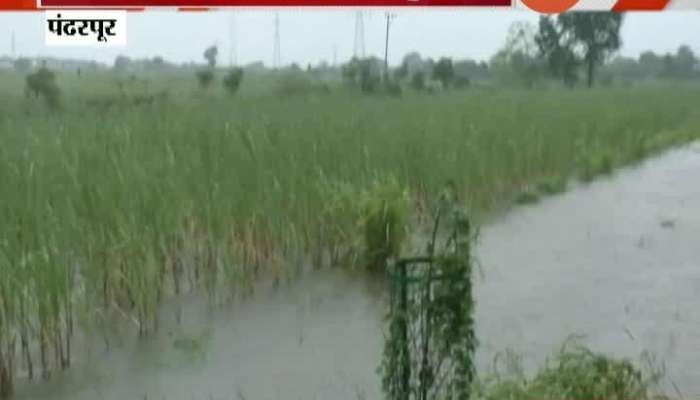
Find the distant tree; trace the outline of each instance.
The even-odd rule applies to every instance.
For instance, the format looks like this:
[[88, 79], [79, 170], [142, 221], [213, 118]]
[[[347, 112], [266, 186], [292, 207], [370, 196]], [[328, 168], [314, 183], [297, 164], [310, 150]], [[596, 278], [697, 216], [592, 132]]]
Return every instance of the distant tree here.
[[218, 53], [218, 49], [217, 46], [210, 46], [204, 51], [203, 56], [206, 60], [210, 68], [214, 68], [216, 65]]
[[486, 62], [477, 62], [473, 60], [468, 59], [456, 61], [453, 64], [455, 75], [455, 80], [467, 81], [466, 80], [472, 81], [489, 79], [490, 75], [489, 67]]
[[577, 69], [580, 62], [573, 49], [573, 43], [568, 36], [552, 17], [546, 16], [541, 16], [539, 20], [539, 29], [534, 39], [538, 49], [538, 55], [544, 61], [545, 69], [551, 77], [562, 80], [566, 86], [573, 86], [578, 80]]
[[359, 60], [357, 57], [353, 57], [349, 62], [341, 66], [341, 73], [343, 80], [347, 83], [351, 85], [355, 85], [356, 84], [359, 72]]
[[198, 80], [200, 87], [206, 90], [210, 86], [214, 79], [215, 73], [215, 68], [217, 60], [218, 52], [218, 48], [215, 46], [210, 46], [203, 52], [203, 56], [207, 62], [207, 69], [202, 69], [196, 72], [196, 76]]
[[31, 68], [32, 67], [32, 63], [30, 59], [22, 57], [18, 58], [14, 61], [13, 66], [15, 70], [23, 74], [28, 72]]
[[675, 62], [677, 71], [677, 75], [682, 78], [688, 78], [693, 77], [696, 73], [695, 69], [697, 64], [698, 64], [698, 60], [690, 47], [686, 45], [683, 45], [679, 47], [675, 56]]
[[394, 74], [395, 79], [399, 81], [403, 80], [407, 77], [409, 72], [407, 64], [403, 61], [402, 63], [399, 67], [395, 69]]
[[371, 59], [367, 58], [360, 61], [359, 66], [359, 82], [360, 88], [363, 93], [372, 93], [376, 91], [381, 81], [380, 75], [376, 66], [376, 62]]
[[418, 52], [413, 51], [408, 53], [403, 57], [400, 69], [402, 69], [401, 73], [405, 73], [404, 77], [410, 77], [414, 76], [416, 72], [420, 71], [424, 73], [424, 74], [429, 73], [432, 69], [432, 65], [428, 64], [427, 60], [424, 60]]
[[423, 71], [417, 71], [415, 72], [414, 72], [411, 78], [411, 86], [414, 90], [421, 91], [425, 90], [426, 86], [425, 81], [425, 75]]
[[118, 55], [115, 59], [113, 69], [118, 72], [123, 72], [127, 70], [131, 64], [131, 60], [129, 57], [122, 55]]
[[619, 49], [622, 44], [620, 34], [623, 18], [623, 14], [616, 12], [571, 12], [558, 15], [557, 21], [563, 32], [567, 33], [574, 45], [580, 47], [581, 57], [586, 67], [587, 87], [592, 87], [595, 75], [595, 69], [606, 61], [609, 56]]
[[26, 81], [25, 93], [30, 97], [43, 98], [49, 107], [56, 109], [60, 107], [60, 89], [57, 85], [54, 72], [50, 70], [43, 64], [37, 71], [27, 76]]
[[154, 56], [151, 61], [151, 65], [156, 69], [160, 69], [164, 67], [165, 65], [165, 60], [160, 56]]
[[360, 59], [353, 57], [350, 61], [341, 67], [341, 72], [344, 80], [349, 86], [358, 87], [362, 92], [367, 93], [375, 92], [378, 88], [381, 80], [380, 77], [380, 72], [383, 67], [383, 62], [376, 58], [368, 58]]
[[605, 74], [607, 79], [611, 80], [614, 78], [626, 81], [644, 79], [648, 76], [640, 64], [636, 59], [629, 57], [617, 56], [604, 65], [599, 73], [600, 74]]
[[231, 69], [226, 75], [223, 80], [223, 84], [225, 89], [231, 94], [235, 94], [238, 90], [244, 74], [244, 69], [235, 67]]
[[663, 72], [664, 68], [664, 62], [663, 57], [658, 55], [651, 51], [646, 51], [639, 55], [638, 63], [645, 77], [656, 77], [660, 76]]
[[532, 88], [541, 76], [541, 63], [538, 57], [537, 44], [535, 38], [535, 28], [527, 22], [516, 21], [510, 26], [505, 46], [492, 59], [492, 69], [498, 78], [507, 83]]
[[214, 74], [213, 69], [202, 69], [198, 71], [197, 70], [196, 74], [200, 87], [204, 89], [208, 89], [211, 84], [212, 83], [214, 78]]
[[453, 64], [451, 59], [446, 57], [442, 57], [433, 67], [433, 78], [441, 82], [443, 89], [447, 89], [454, 77], [454, 71]]

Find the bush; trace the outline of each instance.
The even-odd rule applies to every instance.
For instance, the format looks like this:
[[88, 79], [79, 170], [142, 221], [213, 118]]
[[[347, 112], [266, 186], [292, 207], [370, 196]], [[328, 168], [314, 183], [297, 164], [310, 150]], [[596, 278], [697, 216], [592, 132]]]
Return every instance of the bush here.
[[535, 399], [552, 400], [556, 399], [583, 400], [611, 400], [632, 399], [643, 400], [653, 398], [651, 390], [663, 376], [663, 371], [655, 366], [653, 362], [647, 358], [649, 367], [645, 372], [628, 360], [613, 358], [603, 354], [595, 353], [585, 347], [567, 342], [553, 359], [545, 363], [544, 367], [531, 379], [526, 378], [518, 359], [511, 358], [508, 372], [494, 371], [492, 375], [475, 384], [475, 399], [505, 399], [520, 400]]
[[30, 97], [42, 98], [45, 100], [49, 107], [55, 109], [60, 107], [60, 89], [56, 83], [54, 72], [43, 66], [39, 69], [26, 77], [26, 87], [25, 92]]
[[360, 85], [360, 90], [364, 93], [374, 93], [380, 85], [381, 79], [377, 74], [373, 73], [371, 65], [368, 61], [360, 63], [359, 75]]
[[401, 86], [398, 82], [394, 81], [388, 81], [385, 85], [385, 89], [387, 93], [388, 94], [393, 97], [400, 97], [402, 94], [402, 90]]
[[471, 86], [471, 82], [469, 78], [464, 76], [459, 76], [454, 79], [454, 87], [460, 89], [465, 89], [470, 87]]
[[425, 74], [421, 71], [417, 71], [412, 75], [411, 80], [411, 86], [414, 90], [421, 91], [425, 90], [426, 86], [425, 79]]
[[206, 90], [211, 84], [214, 78], [214, 74], [213, 70], [209, 69], [204, 69], [196, 72], [196, 76], [198, 80], [199, 84], [201, 88]]
[[326, 94], [330, 92], [328, 85], [318, 81], [305, 72], [292, 70], [280, 74], [273, 88], [273, 90], [276, 95], [285, 97], [290, 96], [316, 94]]
[[240, 86], [245, 71], [241, 68], [232, 68], [226, 75], [223, 80], [223, 84], [225, 89], [231, 94], [235, 94], [238, 90]]

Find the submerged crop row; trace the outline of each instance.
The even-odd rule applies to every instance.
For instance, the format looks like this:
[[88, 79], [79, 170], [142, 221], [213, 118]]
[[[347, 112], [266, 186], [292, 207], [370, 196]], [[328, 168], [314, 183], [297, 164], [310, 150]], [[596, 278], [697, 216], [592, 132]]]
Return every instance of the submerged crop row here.
[[[118, 95], [99, 102], [88, 96], [73, 96], [60, 112], [43, 112], [16, 96], [2, 101], [6, 111], [0, 110], [0, 392], [8, 392], [15, 374], [35, 376], [70, 365], [71, 339], [76, 325], [86, 331], [117, 319], [133, 324], [141, 334], [155, 328], [155, 314], [163, 297], [200, 286], [216, 300], [249, 281], [260, 267], [284, 269], [284, 260], [311, 255], [317, 264], [327, 259], [340, 260], [351, 253], [361, 234], [359, 204], [371, 204], [372, 197], [409, 195], [414, 213], [419, 217], [430, 194], [452, 181], [463, 203], [481, 217], [509, 202], [535, 192], [552, 192], [562, 188], [569, 177], [588, 179], [665, 147], [690, 141], [700, 136], [700, 92], [691, 88], [652, 87], [582, 91], [510, 92], [480, 92], [408, 96], [398, 99], [358, 97], [340, 93], [279, 98], [228, 99], [205, 95], [163, 96], [150, 103], [130, 103]], [[388, 192], [378, 188], [377, 182], [390, 182]]]

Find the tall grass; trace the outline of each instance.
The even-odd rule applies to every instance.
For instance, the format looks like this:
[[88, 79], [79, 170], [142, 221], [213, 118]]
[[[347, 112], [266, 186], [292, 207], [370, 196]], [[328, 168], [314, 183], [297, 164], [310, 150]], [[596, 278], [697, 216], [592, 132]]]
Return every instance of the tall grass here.
[[597, 399], [608, 400], [636, 399], [640, 400], [653, 399], [669, 399], [663, 393], [660, 383], [664, 375], [664, 369], [649, 353], [643, 353], [640, 360], [636, 363], [628, 359], [616, 359], [603, 354], [594, 352], [588, 348], [568, 339], [559, 351], [549, 358], [534, 376], [527, 376], [518, 357], [510, 353], [504, 355], [505, 365], [499, 365], [498, 358], [494, 361], [494, 370], [473, 384], [473, 398], [483, 400], [500, 399], [527, 400], [531, 399], [558, 400], [562, 399], [581, 400]]
[[[357, 209], [353, 193], [365, 193], [379, 177], [392, 176], [400, 187], [408, 187], [414, 208], [420, 213], [428, 193], [439, 191], [449, 179], [462, 191], [459, 195], [477, 216], [488, 214], [515, 198], [524, 189], [542, 182], [577, 176], [587, 179], [620, 164], [631, 163], [658, 149], [692, 140], [700, 135], [699, 92], [692, 88], [645, 88], [580, 91], [520, 92], [461, 92], [438, 96], [414, 95], [396, 99], [363, 97], [337, 92], [285, 97], [266, 96], [231, 98], [223, 93], [204, 94], [175, 87], [148, 101], [132, 101], [152, 92], [126, 94], [85, 74], [79, 89], [63, 77], [65, 100], [61, 112], [50, 112], [22, 97], [17, 75], [0, 79], [8, 95], [0, 99], [0, 324], [0, 387], [6, 387], [19, 367], [31, 375], [69, 366], [72, 331], [77, 320], [90, 325], [120, 317], [143, 335], [156, 327], [155, 313], [163, 296], [203, 285], [215, 302], [241, 282], [249, 281], [262, 266], [280, 265], [291, 256], [321, 254], [330, 245], [353, 244]], [[385, 243], [389, 252], [395, 244]]]

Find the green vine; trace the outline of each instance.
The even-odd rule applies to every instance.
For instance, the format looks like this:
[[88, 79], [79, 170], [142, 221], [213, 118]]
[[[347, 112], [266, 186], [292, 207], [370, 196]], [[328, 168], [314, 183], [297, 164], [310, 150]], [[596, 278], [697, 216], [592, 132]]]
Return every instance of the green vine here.
[[468, 399], [475, 376], [474, 355], [477, 342], [474, 331], [472, 273], [473, 260], [471, 246], [475, 238], [475, 232], [466, 213], [457, 206], [449, 192], [445, 192], [441, 198], [435, 214], [432, 234], [428, 243], [426, 256], [399, 259], [388, 270], [391, 283], [390, 307], [388, 315], [388, 334], [385, 341], [384, 355], [381, 367], [383, 389], [389, 400]]

